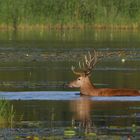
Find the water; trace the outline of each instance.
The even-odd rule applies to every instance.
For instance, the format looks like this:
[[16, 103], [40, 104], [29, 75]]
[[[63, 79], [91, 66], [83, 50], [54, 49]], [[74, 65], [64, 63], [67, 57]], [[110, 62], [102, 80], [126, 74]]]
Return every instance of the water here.
[[[130, 32], [126, 31], [122, 32], [116, 31], [117, 32], [105, 31], [95, 31], [67, 30], [65, 31], [42, 31], [19, 32], [15, 34], [4, 32], [0, 33], [0, 86], [1, 90], [9, 91], [42, 90], [58, 90], [63, 91], [63, 84], [67, 82], [72, 80], [74, 76], [70, 69], [72, 65], [77, 65], [79, 60], [89, 51], [93, 51], [95, 49], [103, 53], [108, 52], [120, 52], [120, 55], [116, 55], [116, 54], [111, 57], [107, 57], [103, 59], [97, 64], [95, 69], [92, 75], [92, 79], [97, 86], [102, 87], [114, 87], [139, 88], [139, 81], [140, 77], [139, 73], [140, 67], [140, 62], [139, 64], [140, 56], [139, 39], [140, 37], [139, 32]], [[126, 60], [124, 64], [122, 61], [122, 58]]]
[[56, 136], [62, 138], [62, 136], [67, 137], [64, 134], [68, 128], [73, 130], [77, 134], [72, 138], [83, 139], [84, 131], [88, 131], [98, 135], [100, 139], [105, 139], [102, 137], [107, 137], [111, 139], [119, 137], [124, 140], [128, 135], [132, 136], [139, 137], [140, 133], [140, 124], [139, 126], [140, 118], [139, 114], [140, 112], [140, 97], [92, 97], [90, 98], [80, 97], [78, 89], [69, 89], [64, 86], [66, 83], [76, 78], [75, 77], [70, 69], [72, 65], [77, 66], [79, 61], [88, 51], [92, 51], [95, 49], [104, 54], [112, 52], [115, 55], [105, 57], [99, 61], [95, 68], [91, 77], [92, 80], [97, 87], [129, 88], [139, 89], [140, 69], [140, 50], [139, 46], [140, 42], [140, 36], [139, 32], [125, 31], [112, 31], [100, 30], [96, 31], [92, 30], [67, 30], [63, 31], [57, 30], [51, 31], [22, 31], [15, 33], [3, 31], [0, 32], [0, 97], [9, 100], [14, 107], [16, 113], [13, 128], [12, 130], [6, 125], [1, 129], [0, 133], [3, 137], [14, 138], [17, 136], [22, 137], [26, 137], [32, 135], [36, 135], [40, 137]]

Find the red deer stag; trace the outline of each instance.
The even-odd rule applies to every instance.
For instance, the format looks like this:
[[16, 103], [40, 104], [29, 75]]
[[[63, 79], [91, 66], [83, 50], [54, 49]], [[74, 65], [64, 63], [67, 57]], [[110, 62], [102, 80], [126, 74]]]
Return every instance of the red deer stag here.
[[78, 75], [79, 77], [75, 80], [69, 83], [68, 86], [68, 87], [75, 88], [80, 88], [80, 93], [81, 95], [94, 96], [140, 96], [140, 92], [139, 90], [129, 89], [120, 89], [104, 88], [97, 88], [91, 83], [90, 78], [89, 78], [94, 67], [97, 62], [98, 58], [97, 52], [94, 49], [94, 53], [93, 57], [89, 52], [87, 56], [86, 55], [83, 63], [82, 62], [82, 67], [80, 61], [79, 63], [79, 68], [81, 69], [80, 72], [76, 71], [75, 72], [75, 67], [71, 66], [73, 67], [71, 68], [74, 74]]

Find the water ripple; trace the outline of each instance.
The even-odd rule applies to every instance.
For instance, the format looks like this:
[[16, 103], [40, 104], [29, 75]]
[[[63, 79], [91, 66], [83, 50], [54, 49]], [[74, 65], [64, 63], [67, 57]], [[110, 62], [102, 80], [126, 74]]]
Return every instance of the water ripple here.
[[[60, 91], [30, 91], [26, 92], [0, 92], [0, 97], [3, 98], [7, 99], [8, 100], [75, 100], [80, 99], [80, 97], [79, 93], [74, 91], [75, 92], [68, 92], [64, 91], [66, 92]], [[132, 97], [125, 96], [121, 97], [123, 96], [118, 97], [119, 96], [115, 97], [90, 97], [88, 98], [94, 101], [117, 101], [121, 102], [130, 101], [140, 101], [140, 96], [130, 96]]]

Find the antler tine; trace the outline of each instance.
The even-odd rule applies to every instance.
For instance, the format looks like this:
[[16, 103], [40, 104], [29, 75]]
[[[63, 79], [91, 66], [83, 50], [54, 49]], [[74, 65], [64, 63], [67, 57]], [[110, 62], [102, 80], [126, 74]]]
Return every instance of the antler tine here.
[[82, 67], [81, 66], [81, 62], [79, 60], [79, 66], [80, 70]]
[[73, 66], [71, 67], [71, 71], [72, 70], [74, 74], [82, 76], [80, 75], [89, 75], [92, 71], [94, 67], [97, 62], [97, 54], [95, 50], [94, 51], [93, 57], [89, 51], [87, 56], [86, 54], [84, 57], [84, 62], [81, 63], [79, 60], [79, 67], [81, 70], [81, 72], [79, 72], [75, 71], [75, 67]]
[[89, 57], [89, 59], [87, 55], [85, 55], [85, 60], [86, 68], [84, 68], [85, 70], [88, 66], [89, 68], [91, 57], [90, 55]]
[[84, 73], [78, 72], [75, 71], [75, 67], [73, 66], [72, 65], [71, 70], [72, 70], [74, 74], [82, 76], [81, 75]]
[[92, 57], [91, 54], [92, 53], [88, 52], [89, 58], [88, 63], [86, 63], [87, 68], [86, 73], [88, 76], [92, 71], [92, 70], [97, 62], [97, 53], [94, 49], [94, 55]]
[[88, 60], [86, 54], [85, 57], [85, 62], [87, 65]]
[[91, 58], [91, 54], [88, 50], [89, 59], [91, 60], [92, 56]]
[[97, 62], [97, 56], [98, 58], [97, 53], [94, 49], [94, 54], [91, 60], [92, 63], [93, 61], [92, 66], [93, 68]]

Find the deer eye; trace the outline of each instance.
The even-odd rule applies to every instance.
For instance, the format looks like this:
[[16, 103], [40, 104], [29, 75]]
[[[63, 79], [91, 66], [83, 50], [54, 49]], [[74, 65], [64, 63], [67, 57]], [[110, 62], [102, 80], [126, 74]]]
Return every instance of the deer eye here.
[[81, 80], [79, 77], [78, 80]]

